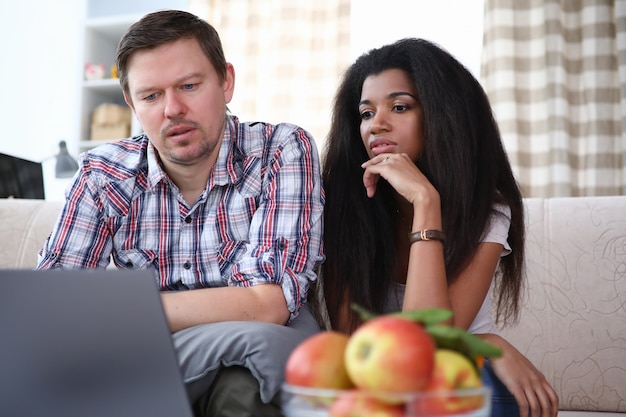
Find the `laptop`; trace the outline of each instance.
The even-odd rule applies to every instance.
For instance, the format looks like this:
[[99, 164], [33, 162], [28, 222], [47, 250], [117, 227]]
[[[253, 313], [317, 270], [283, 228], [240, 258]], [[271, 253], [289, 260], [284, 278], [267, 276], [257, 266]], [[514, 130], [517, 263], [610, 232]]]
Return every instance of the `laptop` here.
[[160, 299], [158, 289], [152, 273], [147, 271], [97, 270], [63, 271], [0, 270], [0, 416], [25, 417], [193, 417]]

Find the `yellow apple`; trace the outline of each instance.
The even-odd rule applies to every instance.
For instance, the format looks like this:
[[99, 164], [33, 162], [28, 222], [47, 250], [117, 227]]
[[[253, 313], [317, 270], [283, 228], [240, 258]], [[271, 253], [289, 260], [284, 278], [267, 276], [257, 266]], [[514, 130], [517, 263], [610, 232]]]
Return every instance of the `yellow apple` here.
[[433, 340], [420, 324], [405, 318], [389, 315], [384, 315], [368, 320], [357, 329], [351, 336], [345, 351], [345, 363], [348, 374], [353, 382], [357, 387], [369, 390], [388, 393], [411, 392], [422, 390], [430, 381], [434, 366], [434, 357], [436, 346]]
[[288, 384], [315, 388], [344, 389], [354, 387], [347, 373], [344, 362], [344, 352], [349, 339], [347, 335], [334, 331], [323, 331], [304, 340], [292, 351], [286, 363], [285, 374], [285, 380]]
[[468, 358], [459, 352], [449, 349], [437, 349], [435, 353], [435, 364], [432, 377], [424, 391], [424, 396], [420, 398], [411, 405], [417, 415], [440, 416], [468, 412], [482, 407], [484, 399], [480, 394], [473, 392], [469, 395], [463, 395], [456, 390], [478, 388], [482, 387], [482, 381], [478, 370]]

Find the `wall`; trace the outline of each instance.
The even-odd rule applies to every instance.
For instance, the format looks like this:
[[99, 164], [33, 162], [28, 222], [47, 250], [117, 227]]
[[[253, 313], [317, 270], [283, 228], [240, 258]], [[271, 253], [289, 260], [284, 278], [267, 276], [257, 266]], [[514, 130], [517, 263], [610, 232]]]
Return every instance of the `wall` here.
[[188, 0], [102, 0], [101, 0], [87, 0], [87, 17], [95, 17], [115, 15], [139, 15], [161, 9], [174, 9], [187, 10]]
[[[75, 115], [77, 110], [79, 66], [79, 43], [81, 24], [85, 11], [85, 0], [66, 0], [60, 8], [57, 3], [46, 0], [13, 0], [9, 9], [4, 1], [0, 18], [0, 36], [3, 40], [3, 60], [0, 66], [0, 79], [3, 85], [3, 93], [0, 97], [0, 123], [2, 127], [1, 152], [36, 161], [40, 161], [55, 154], [60, 139], [71, 140], [75, 129]], [[46, 194], [57, 194], [67, 181], [54, 181], [54, 161], [50, 160], [44, 163], [46, 181]]]
[[[77, 147], [79, 100], [83, 66], [82, 58], [83, 52], [82, 30], [85, 17], [112, 14], [137, 14], [162, 8], [185, 8], [188, 0], [64, 0], [60, 8], [59, 3], [46, 0], [13, 0], [9, 9], [4, 2], [2, 7], [9, 10], [0, 12], [0, 35], [3, 40], [3, 62], [0, 66], [0, 79], [3, 83], [3, 93], [0, 97], [0, 123], [2, 127], [1, 152], [36, 161], [41, 161], [57, 153], [59, 139], [66, 139], [71, 154]], [[423, 37], [441, 44], [466, 65], [475, 75], [479, 74], [482, 39], [482, 17], [484, 0], [386, 0], [382, 8], [379, 0], [354, 0], [352, 8], [352, 54], [354, 58], [369, 49], [405, 36]], [[54, 161], [50, 159], [43, 163], [47, 198], [54, 200], [63, 199], [63, 190], [70, 181], [54, 179]]]
[[76, 156], [80, 99], [80, 84], [83, 72], [83, 26], [86, 16], [93, 17], [117, 14], [139, 14], [162, 8], [185, 8], [188, 0], [64, 0], [60, 2], [45, 0], [14, 0], [2, 2], [0, 16], [0, 37], [3, 41], [2, 46], [3, 59], [0, 69], [3, 91], [0, 97], [0, 124], [2, 131], [0, 142], [0, 152], [35, 161], [43, 161], [44, 179], [47, 200], [63, 200], [63, 192], [70, 180], [54, 178], [54, 156], [58, 150], [58, 141], [67, 140], [69, 152]]
[[475, 77], [479, 79], [482, 42], [484, 0], [385, 0], [382, 8], [380, 0], [356, 0], [352, 2], [351, 15], [351, 54], [354, 59], [371, 48], [378, 47], [404, 37], [419, 37], [435, 42], [446, 49], [470, 70]]

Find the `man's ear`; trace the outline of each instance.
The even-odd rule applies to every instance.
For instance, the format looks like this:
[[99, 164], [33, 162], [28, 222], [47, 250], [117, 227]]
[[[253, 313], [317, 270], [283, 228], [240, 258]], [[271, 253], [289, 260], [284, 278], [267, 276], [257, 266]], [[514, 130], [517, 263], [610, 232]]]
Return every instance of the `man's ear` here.
[[232, 99], [234, 91], [235, 79], [235, 73], [233, 65], [230, 63], [226, 63], [226, 75], [223, 84], [223, 88], [225, 100], [226, 103], [229, 103]]
[[126, 102], [126, 103], [131, 109], [134, 113], [134, 107], [132, 101], [128, 96], [126, 92], [123, 92], [124, 101]]

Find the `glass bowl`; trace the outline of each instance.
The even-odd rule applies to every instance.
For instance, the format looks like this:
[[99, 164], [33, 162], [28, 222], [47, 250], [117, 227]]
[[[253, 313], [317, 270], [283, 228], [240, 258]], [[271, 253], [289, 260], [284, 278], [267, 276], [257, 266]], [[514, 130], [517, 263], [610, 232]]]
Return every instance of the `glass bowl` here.
[[[283, 384], [281, 392], [281, 403], [282, 411], [285, 417], [331, 417], [336, 412], [335, 416], [341, 417], [345, 415], [359, 415], [366, 417], [374, 413], [374, 409], [381, 403], [394, 405], [385, 405], [387, 414], [376, 414], [392, 417], [489, 417], [491, 408], [491, 390], [485, 386], [478, 388], [443, 391], [404, 393], [397, 393], [393, 394], [358, 390], [337, 390], [312, 388]], [[346, 413], [349, 408], [354, 414]], [[364, 411], [354, 413], [359, 408]]]

